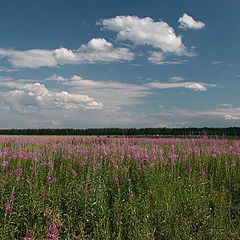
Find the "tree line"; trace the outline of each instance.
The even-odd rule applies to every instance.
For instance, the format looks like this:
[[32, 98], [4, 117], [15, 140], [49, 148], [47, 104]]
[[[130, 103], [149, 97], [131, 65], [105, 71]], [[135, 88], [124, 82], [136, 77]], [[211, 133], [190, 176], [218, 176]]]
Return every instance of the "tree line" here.
[[201, 136], [205, 135], [210, 136], [222, 136], [222, 137], [226, 136], [239, 137], [240, 135], [240, 127], [216, 128], [209, 128], [206, 127], [202, 128], [91, 128], [85, 129], [65, 128], [61, 128], [53, 129], [55, 128], [33, 129], [0, 129], [0, 135], [72, 135], [93, 136], [91, 135], [100, 136], [152, 136], [169, 137], [174, 136], [178, 137], [191, 136]]

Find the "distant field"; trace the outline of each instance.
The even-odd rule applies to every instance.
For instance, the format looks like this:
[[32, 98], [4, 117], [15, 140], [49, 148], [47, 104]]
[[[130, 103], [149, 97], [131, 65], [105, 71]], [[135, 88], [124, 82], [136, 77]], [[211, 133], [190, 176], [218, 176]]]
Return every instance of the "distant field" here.
[[240, 239], [240, 140], [197, 138], [152, 138], [90, 137], [70, 137], [0, 136], [0, 239], [6, 240], [19, 239], [29, 240], [34, 239], [110, 239], [127, 239], [131, 240], [152, 239]]

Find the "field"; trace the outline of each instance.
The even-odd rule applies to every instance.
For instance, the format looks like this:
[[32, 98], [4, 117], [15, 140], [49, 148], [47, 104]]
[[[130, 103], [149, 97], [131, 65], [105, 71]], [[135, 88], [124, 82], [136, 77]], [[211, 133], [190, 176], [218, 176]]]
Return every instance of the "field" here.
[[147, 239], [240, 239], [240, 141], [236, 140], [190, 139], [164, 139], [85, 137], [6, 137], [0, 137], [0, 239], [6, 240], [19, 239], [29, 240], [34, 239], [101, 239], [105, 240], [124, 239], [136, 240]]

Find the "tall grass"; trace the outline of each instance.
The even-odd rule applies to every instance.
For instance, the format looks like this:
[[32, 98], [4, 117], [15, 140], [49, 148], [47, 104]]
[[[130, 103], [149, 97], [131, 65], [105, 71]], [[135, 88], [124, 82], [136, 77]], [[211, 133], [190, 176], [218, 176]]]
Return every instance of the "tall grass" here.
[[0, 239], [105, 239], [137, 239], [240, 239], [240, 141], [226, 140], [191, 139], [162, 139], [90, 138], [56, 137], [52, 138], [42, 137], [5, 137], [0, 139]]

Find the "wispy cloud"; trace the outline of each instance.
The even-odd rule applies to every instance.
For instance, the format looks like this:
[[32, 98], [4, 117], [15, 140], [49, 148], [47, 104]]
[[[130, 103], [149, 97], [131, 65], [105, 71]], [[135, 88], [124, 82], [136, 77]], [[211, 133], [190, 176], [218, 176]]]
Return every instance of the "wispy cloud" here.
[[222, 61], [212, 61], [211, 63], [215, 65], [222, 64], [224, 62]]
[[183, 64], [187, 62], [187, 60], [175, 60], [177, 59], [171, 60], [166, 60], [166, 55], [162, 52], [151, 51], [150, 53], [149, 51], [150, 55], [148, 58], [148, 62], [149, 61], [152, 63], [159, 65], [176, 65]]
[[239, 116], [237, 116], [227, 115], [229, 114], [225, 115], [225, 119], [228, 120], [239, 120], [240, 118]]
[[0, 66], [0, 72], [8, 72], [6, 73], [15, 72], [17, 71], [17, 69], [13, 69], [2, 66]]
[[184, 81], [184, 78], [181, 76], [174, 76], [170, 78], [170, 81], [173, 82], [179, 82]]
[[228, 108], [232, 108], [232, 104], [224, 103], [223, 104], [219, 104], [220, 107]]

